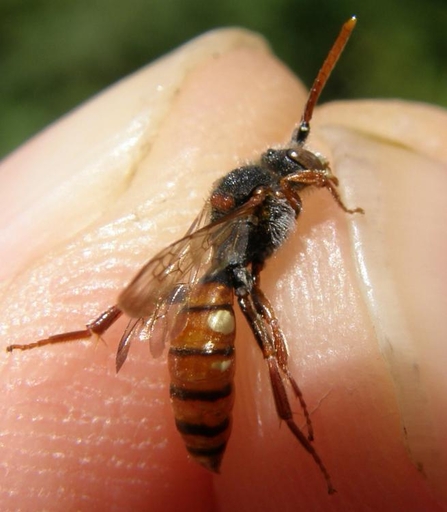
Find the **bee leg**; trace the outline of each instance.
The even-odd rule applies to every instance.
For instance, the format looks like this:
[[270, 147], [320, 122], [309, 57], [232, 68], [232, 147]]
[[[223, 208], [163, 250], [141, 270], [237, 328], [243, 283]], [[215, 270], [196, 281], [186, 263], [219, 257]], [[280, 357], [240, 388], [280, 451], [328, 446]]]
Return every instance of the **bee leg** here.
[[267, 362], [277, 413], [280, 419], [284, 420], [292, 433], [304, 448], [312, 457], [322, 473], [326, 481], [329, 494], [333, 494], [335, 490], [333, 486], [328, 472], [316, 450], [294, 421], [293, 415], [282, 374], [281, 364], [276, 353], [275, 343], [271, 338], [270, 333], [265, 324], [264, 311], [261, 307], [256, 305], [259, 300], [259, 295], [254, 299], [254, 294], [256, 297], [255, 284], [252, 289], [243, 291], [240, 287], [238, 290], [237, 295], [238, 302], [243, 313], [246, 318], [263, 353], [264, 358]]
[[325, 183], [325, 187], [328, 189], [335, 201], [342, 210], [347, 213], [352, 214], [358, 213], [363, 214], [365, 213], [364, 209], [360, 207], [355, 208], [351, 209], [346, 206], [340, 196], [339, 192], [334, 184], [330, 181], [329, 181]]
[[53, 335], [43, 339], [27, 344], [13, 344], [6, 347], [6, 352], [11, 352], [14, 350], [29, 350], [47, 345], [75, 341], [83, 339], [88, 339], [94, 335], [100, 336], [105, 333], [110, 326], [121, 316], [122, 312], [117, 306], [112, 306], [104, 312], [97, 318], [86, 325], [86, 329]]
[[320, 469], [326, 481], [329, 495], [336, 492], [333, 486], [328, 472], [316, 450], [299, 428], [293, 418], [291, 407], [280, 371], [278, 360], [273, 356], [268, 356], [266, 359], [268, 366], [278, 416], [285, 421], [291, 432], [306, 450], [313, 458], [315, 462]]
[[269, 326], [273, 335], [273, 343], [277, 361], [282, 372], [288, 380], [295, 395], [299, 401], [305, 418], [309, 441], [313, 441], [314, 437], [313, 427], [308, 409], [301, 390], [296, 381], [290, 372], [288, 365], [288, 352], [286, 340], [280, 326], [274, 310], [270, 302], [259, 286], [259, 277], [257, 277], [252, 292], [253, 299], [256, 309], [262, 316], [264, 320]]

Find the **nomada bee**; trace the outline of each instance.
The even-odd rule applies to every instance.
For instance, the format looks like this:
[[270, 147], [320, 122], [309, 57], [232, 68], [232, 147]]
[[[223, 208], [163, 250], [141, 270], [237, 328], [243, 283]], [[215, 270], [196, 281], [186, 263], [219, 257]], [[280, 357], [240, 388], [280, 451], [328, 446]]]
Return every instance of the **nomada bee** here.
[[[149, 341], [153, 355], [159, 356], [166, 341], [170, 343], [168, 359], [171, 380], [170, 393], [177, 428], [183, 438], [189, 453], [197, 462], [213, 472], [219, 471], [231, 430], [231, 417], [234, 398], [235, 320], [233, 304], [235, 298], [251, 329], [268, 367], [277, 414], [316, 463], [325, 479], [329, 493], [335, 492], [328, 472], [312, 443], [313, 429], [305, 401], [296, 381], [289, 371], [287, 344], [273, 308], [260, 286], [260, 274], [266, 261], [288, 238], [302, 210], [300, 192], [308, 187], [326, 188], [340, 207], [347, 213], [364, 213], [361, 208], [350, 209], [345, 206], [337, 191], [338, 181], [324, 158], [306, 148], [313, 111], [322, 90], [356, 24], [354, 16], [344, 24], [313, 84], [301, 120], [287, 147], [265, 151], [259, 161], [233, 170], [216, 183], [204, 208], [184, 237], [161, 251], [145, 265], [118, 298], [118, 302], [81, 330], [59, 334], [28, 344], [15, 344], [7, 347], [7, 351], [20, 350], [100, 336], [124, 313], [131, 318], [119, 344], [116, 357], [116, 371], [120, 370], [127, 357], [131, 342], [135, 337]], [[287, 389], [298, 399], [306, 420], [307, 436], [294, 421]]]

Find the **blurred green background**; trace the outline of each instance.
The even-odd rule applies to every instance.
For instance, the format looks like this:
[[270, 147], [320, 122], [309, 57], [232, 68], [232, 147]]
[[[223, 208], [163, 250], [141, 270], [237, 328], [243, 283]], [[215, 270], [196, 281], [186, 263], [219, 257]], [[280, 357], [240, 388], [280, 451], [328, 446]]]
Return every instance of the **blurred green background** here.
[[108, 85], [193, 37], [213, 28], [223, 26], [241, 26], [263, 33], [277, 54], [310, 85], [343, 21], [355, 13], [359, 20], [355, 33], [326, 90], [322, 101], [336, 98], [395, 97], [430, 102], [447, 107], [447, 0], [379, 0], [372, 2], [344, 0], [102, 0], [0, 0], [0, 157], [5, 155], [49, 123]]

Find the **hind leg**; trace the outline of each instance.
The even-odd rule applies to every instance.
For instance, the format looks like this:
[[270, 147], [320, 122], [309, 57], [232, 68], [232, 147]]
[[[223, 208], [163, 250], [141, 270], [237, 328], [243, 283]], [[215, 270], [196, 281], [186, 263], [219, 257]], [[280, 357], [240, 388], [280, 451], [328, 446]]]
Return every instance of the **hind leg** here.
[[[284, 420], [294, 436], [312, 457], [322, 473], [326, 481], [329, 495], [335, 492], [329, 474], [320, 457], [315, 449], [296, 423], [294, 419], [283, 376], [285, 376], [297, 396], [302, 399], [302, 395], [287, 366], [287, 352], [284, 338], [278, 326], [270, 325], [269, 319], [271, 314], [276, 318], [270, 304], [258, 287], [255, 278], [253, 287], [250, 291], [239, 288], [237, 296], [239, 305], [253, 332], [257, 342], [261, 349], [268, 366], [270, 379], [277, 413], [280, 419]], [[299, 400], [302, 405], [304, 400]]]

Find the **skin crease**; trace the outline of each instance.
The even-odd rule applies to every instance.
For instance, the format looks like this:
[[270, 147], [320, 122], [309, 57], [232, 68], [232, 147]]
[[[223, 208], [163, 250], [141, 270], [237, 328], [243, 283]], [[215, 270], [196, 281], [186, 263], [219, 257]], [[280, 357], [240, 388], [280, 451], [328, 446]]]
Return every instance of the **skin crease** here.
[[[3, 510], [143, 510], [160, 511], [325, 510], [446, 511], [447, 501], [442, 483], [445, 472], [445, 441], [441, 426], [445, 424], [445, 380], [438, 366], [446, 357], [437, 341], [444, 339], [445, 265], [440, 255], [446, 250], [444, 191], [446, 156], [440, 141], [447, 130], [446, 113], [427, 106], [381, 101], [331, 104], [317, 108], [309, 144], [328, 156], [341, 183], [340, 191], [349, 207], [363, 206], [366, 216], [350, 216], [341, 211], [324, 190], [304, 195], [305, 210], [292, 237], [268, 264], [262, 275], [262, 286], [276, 309], [289, 344], [291, 371], [301, 386], [312, 417], [316, 447], [332, 477], [337, 494], [331, 497], [315, 464], [276, 416], [265, 365], [249, 330], [238, 313], [236, 397], [233, 432], [219, 476], [211, 475], [188, 459], [170, 410], [165, 357], [153, 360], [144, 344], [135, 343], [121, 372], [114, 375], [114, 353], [126, 320], [120, 320], [100, 342], [80, 342], [3, 355], [0, 360], [3, 399], [0, 405], [0, 498]], [[209, 34], [120, 83], [28, 143], [3, 162], [0, 177], [2, 286], [0, 331], [2, 344], [33, 341], [49, 334], [77, 329], [115, 302], [119, 290], [155, 252], [181, 236], [199, 210], [215, 179], [240, 164], [252, 160], [270, 145], [285, 144], [299, 119], [306, 96], [304, 87], [270, 54], [261, 39], [241, 31], [227, 30]], [[399, 362], [408, 339], [404, 325], [413, 333], [411, 368], [419, 374], [418, 384]], [[304, 424], [296, 401], [292, 402], [298, 424]], [[424, 419], [421, 433], [412, 421], [416, 416]], [[408, 216], [417, 220], [409, 227], [402, 224]], [[419, 218], [415, 209], [429, 203]], [[419, 332], [428, 320], [426, 338]], [[381, 302], [392, 295], [395, 302]], [[405, 442], [404, 426], [411, 445]], [[403, 348], [393, 342], [403, 339]]]

